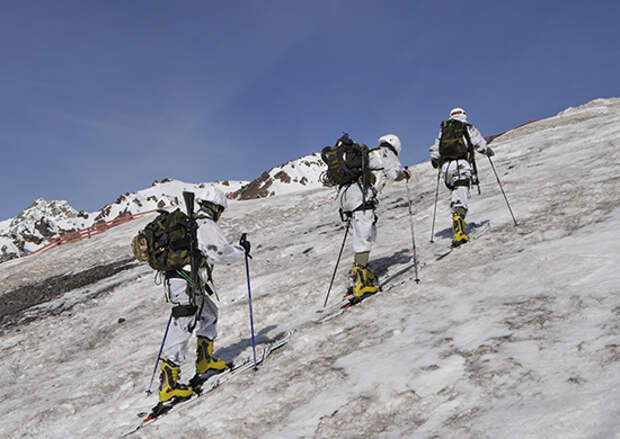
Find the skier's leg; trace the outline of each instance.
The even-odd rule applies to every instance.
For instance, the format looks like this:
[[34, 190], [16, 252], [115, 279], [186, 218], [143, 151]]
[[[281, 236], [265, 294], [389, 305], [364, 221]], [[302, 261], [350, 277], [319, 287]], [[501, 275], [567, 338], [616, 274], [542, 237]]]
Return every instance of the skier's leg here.
[[372, 209], [354, 211], [352, 216], [353, 232], [353, 245], [355, 256], [352, 272], [353, 286], [353, 295], [357, 297], [376, 293], [378, 289], [376, 278], [370, 270], [368, 266], [369, 254], [376, 237], [375, 215]]
[[[192, 387], [179, 383], [181, 370], [180, 366], [184, 362], [187, 350], [188, 340], [191, 335], [190, 328], [194, 318], [191, 314], [190, 316], [183, 316], [173, 317], [162, 353], [163, 357], [162, 362], [160, 378], [159, 397], [161, 402], [165, 402], [175, 398], [186, 398], [192, 395]], [[175, 304], [175, 307], [187, 307], [189, 304], [189, 298], [186, 293], [186, 282], [181, 279], [176, 279], [166, 279], [166, 286], [170, 300]]]
[[196, 333], [197, 337], [196, 364], [196, 375], [203, 375], [203, 380], [206, 375], [210, 375], [224, 371], [226, 368], [226, 363], [221, 359], [213, 355], [214, 347], [214, 340], [217, 335], [216, 327], [218, 316], [218, 309], [215, 303], [207, 296], [201, 296], [197, 304], [200, 310], [199, 318], [199, 328]]
[[[188, 341], [191, 335], [191, 326], [194, 320], [194, 315], [187, 316], [173, 317], [165, 344], [162, 353], [163, 357], [173, 361], [176, 365], [181, 365], [185, 360], [188, 345]], [[189, 306], [189, 297], [186, 292], [187, 282], [182, 279], [173, 278], [171, 279], [166, 279], [166, 286], [170, 300], [175, 306]]]
[[469, 238], [466, 233], [466, 226], [465, 219], [468, 209], [468, 202], [471, 178], [471, 169], [469, 163], [465, 160], [459, 160], [451, 163], [451, 171], [450, 175], [452, 188], [451, 195], [451, 202], [450, 204], [452, 213], [453, 233], [453, 245], [457, 246], [467, 242]]

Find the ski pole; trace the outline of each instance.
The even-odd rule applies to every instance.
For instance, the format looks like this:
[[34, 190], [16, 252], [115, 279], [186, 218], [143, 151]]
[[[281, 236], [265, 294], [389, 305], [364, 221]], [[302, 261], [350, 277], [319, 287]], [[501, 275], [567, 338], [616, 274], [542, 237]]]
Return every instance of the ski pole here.
[[[414, 232], [414, 228], [412, 208], [412, 201], [410, 193], [410, 188], [408, 182], [409, 182], [409, 178], [406, 179], [406, 184], [408, 200], [408, 207], [410, 222], [410, 227], [412, 242], [413, 257], [414, 261], [415, 275], [415, 283], [419, 283], [420, 281], [418, 277], [418, 265], [416, 249]], [[407, 169], [407, 167], [404, 168]]]
[[[251, 333], [251, 337], [253, 350], [254, 370], [257, 370], [256, 349], [255, 336], [254, 329], [253, 316], [252, 301], [250, 283], [250, 278], [248, 257], [248, 253], [246, 250], [245, 255], [245, 262], [247, 282], [248, 287], [249, 307], [250, 317]], [[242, 233], [240, 243], [247, 242], [246, 233]]]
[[151, 380], [148, 388], [146, 391], [147, 395], [153, 394], [151, 389], [157, 369], [158, 365], [165, 342], [171, 322], [173, 315], [172, 311], [171, 310], [168, 322], [166, 327], [165, 332], [156, 361]]
[[439, 165], [438, 169], [437, 180], [435, 195], [433, 217], [431, 235], [430, 243], [434, 243], [434, 230], [436, 214], [437, 201], [438, 197], [439, 184], [441, 171], [441, 167]]
[[326, 305], [330, 294], [330, 293], [336, 274], [339, 263], [343, 250], [346, 240], [351, 221], [351, 217], [349, 217], [346, 228], [344, 237], [342, 243], [334, 270], [325, 299], [323, 306], [324, 309]]
[[493, 162], [490, 156], [487, 156], [488, 158], [496, 178], [507, 205], [513, 220], [515, 226], [519, 225], [518, 224], [516, 220], [514, 215], [507, 197], [504, 190], [501, 182], [498, 175]]

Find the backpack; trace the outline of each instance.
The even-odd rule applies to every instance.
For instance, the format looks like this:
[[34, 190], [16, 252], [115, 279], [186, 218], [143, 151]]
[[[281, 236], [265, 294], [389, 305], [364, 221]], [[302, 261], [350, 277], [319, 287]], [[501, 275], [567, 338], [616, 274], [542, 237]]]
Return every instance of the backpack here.
[[361, 180], [367, 185], [371, 182], [371, 175], [368, 166], [368, 156], [369, 150], [366, 145], [353, 142], [346, 133], [337, 141], [336, 146], [327, 146], [321, 151], [321, 156], [328, 168], [321, 180], [327, 185], [334, 186], [343, 186]]
[[466, 128], [471, 125], [460, 121], [452, 119], [441, 122], [441, 133], [439, 147], [439, 153], [442, 161], [456, 159], [468, 159], [469, 146], [464, 139], [464, 136], [469, 142], [469, 134]]
[[179, 269], [191, 263], [190, 243], [194, 238], [193, 223], [188, 216], [179, 209], [171, 212], [160, 210], [160, 214], [132, 239], [132, 251], [137, 260], [148, 263], [151, 268], [161, 271], [167, 271]]

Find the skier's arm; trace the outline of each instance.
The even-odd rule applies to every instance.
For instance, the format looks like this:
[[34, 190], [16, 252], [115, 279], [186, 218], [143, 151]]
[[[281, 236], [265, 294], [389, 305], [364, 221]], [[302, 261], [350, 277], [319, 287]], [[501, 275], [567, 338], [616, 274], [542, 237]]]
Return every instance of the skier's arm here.
[[410, 178], [410, 171], [404, 170], [400, 161], [396, 155], [390, 149], [383, 147], [380, 150], [382, 155], [383, 171], [388, 178], [393, 181], [399, 181], [405, 178]]
[[482, 154], [487, 154], [487, 151], [491, 153], [488, 155], [493, 155], [492, 150], [487, 146], [487, 142], [478, 130], [471, 124], [468, 128], [469, 135], [472, 143], [478, 152]]
[[[439, 147], [441, 135], [441, 128], [433, 144], [429, 149], [430, 156], [431, 162], [433, 165], [433, 167], [437, 167], [440, 161]], [[437, 164], [437, 166], [434, 165]]]
[[212, 220], [207, 220], [199, 227], [197, 235], [198, 237], [198, 249], [206, 256], [209, 263], [216, 264], [229, 264], [238, 261], [243, 260], [245, 256], [245, 251], [241, 246], [236, 244], [232, 245], [228, 243], [221, 230]]

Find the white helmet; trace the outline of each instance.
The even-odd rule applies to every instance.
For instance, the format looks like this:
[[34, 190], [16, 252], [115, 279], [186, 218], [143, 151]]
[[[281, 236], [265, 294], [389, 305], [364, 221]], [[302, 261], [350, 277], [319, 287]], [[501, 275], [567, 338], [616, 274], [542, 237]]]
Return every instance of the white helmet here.
[[450, 118], [461, 118], [466, 120], [467, 119], [467, 115], [464, 109], [459, 107], [454, 107], [450, 112]]
[[216, 187], [211, 185], [207, 185], [206, 187], [198, 191], [195, 196], [195, 200], [199, 203], [204, 202], [208, 202], [220, 206], [222, 210], [227, 208], [227, 200], [224, 192]]
[[398, 136], [394, 134], [386, 134], [378, 139], [379, 145], [384, 145], [386, 144], [392, 147], [396, 153], [396, 155], [399, 155], [401, 151], [401, 142]]

